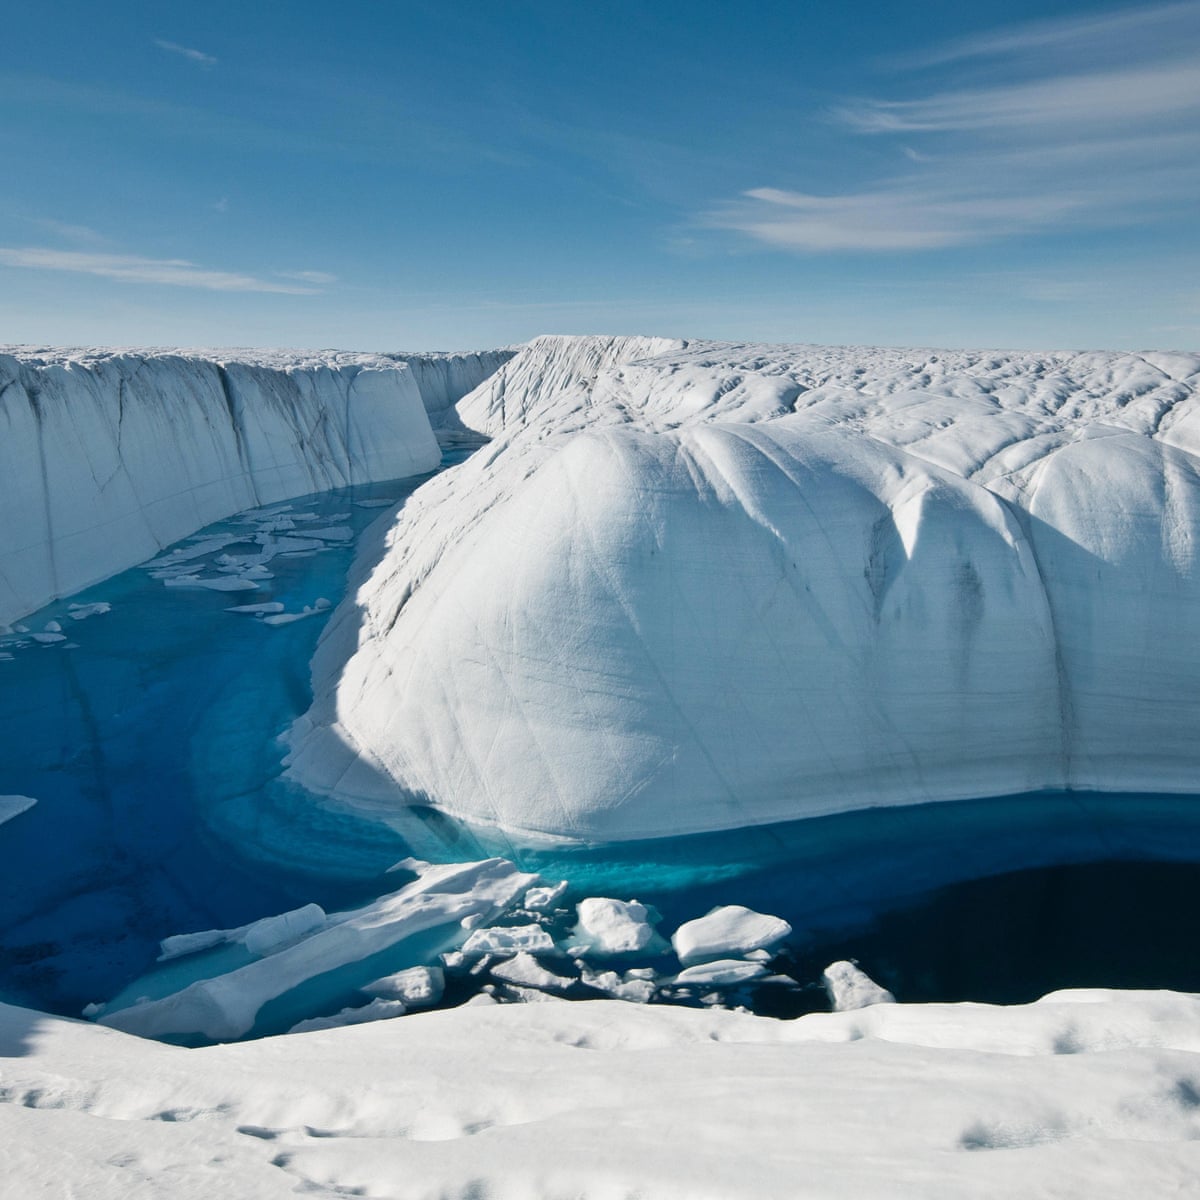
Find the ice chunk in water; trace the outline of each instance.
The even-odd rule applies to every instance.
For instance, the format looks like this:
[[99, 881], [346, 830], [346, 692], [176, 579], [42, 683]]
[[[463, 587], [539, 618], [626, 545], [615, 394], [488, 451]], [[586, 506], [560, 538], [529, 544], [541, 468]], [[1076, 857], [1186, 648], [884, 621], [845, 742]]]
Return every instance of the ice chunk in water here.
[[31, 808], [38, 802], [35, 798], [22, 795], [0, 795], [0, 824], [3, 824]]
[[676, 980], [679, 984], [707, 987], [727, 987], [739, 985], [764, 977], [769, 973], [767, 968], [761, 963], [735, 959], [723, 959], [687, 967], [677, 975]]
[[549, 954], [554, 953], [556, 948], [549, 934], [539, 925], [532, 924], [519, 926], [478, 929], [471, 933], [462, 948], [465, 955], [499, 954], [514, 955], [521, 951]]
[[361, 989], [366, 994], [383, 1000], [398, 1001], [409, 1007], [433, 1006], [440, 1000], [444, 992], [445, 978], [443, 970], [438, 967], [419, 966], [399, 971], [372, 981]]
[[739, 905], [729, 905], [715, 908], [705, 916], [685, 923], [678, 928], [671, 940], [680, 961], [684, 966], [717, 959], [744, 956], [749, 952], [773, 946], [791, 933], [791, 926], [781, 918], [759, 913]]
[[876, 983], [854, 963], [843, 960], [831, 964], [824, 970], [822, 978], [834, 1010], [838, 1012], [849, 1011], [874, 1005], [895, 1003], [895, 998], [891, 992]]
[[648, 909], [637, 901], [625, 902], [609, 898], [596, 897], [583, 900], [577, 906], [578, 924], [575, 931], [577, 945], [593, 954], [610, 955], [634, 953], [646, 949], [654, 939], [654, 929], [650, 922]]

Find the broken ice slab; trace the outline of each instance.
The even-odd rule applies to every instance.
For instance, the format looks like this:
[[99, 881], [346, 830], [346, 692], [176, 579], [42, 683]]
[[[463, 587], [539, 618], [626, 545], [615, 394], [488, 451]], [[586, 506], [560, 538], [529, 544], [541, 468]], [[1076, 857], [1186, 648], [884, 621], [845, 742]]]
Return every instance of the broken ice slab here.
[[442, 968], [434, 966], [419, 966], [398, 971], [370, 982], [361, 989], [365, 994], [386, 1001], [398, 1001], [409, 1007], [432, 1006], [440, 1001], [444, 992], [445, 976]]
[[187, 575], [168, 578], [162, 581], [166, 587], [184, 589], [204, 589], [221, 592], [258, 590], [259, 585], [252, 580], [243, 577], [225, 576], [208, 578]]
[[534, 954], [556, 954], [556, 948], [550, 935], [539, 925], [530, 924], [517, 926], [477, 929], [470, 934], [462, 948], [464, 954], [468, 956], [481, 956], [491, 954], [513, 956], [522, 951]]
[[768, 968], [761, 963], [735, 959], [725, 959], [690, 966], [684, 969], [676, 976], [676, 982], [680, 984], [705, 987], [732, 987], [763, 978], [769, 974]]
[[658, 947], [650, 911], [646, 906], [636, 901], [627, 902], [603, 897], [593, 897], [582, 900], [577, 906], [578, 924], [574, 932], [574, 950], [601, 956], [613, 956], [640, 952], [659, 953], [663, 947]]
[[38, 802], [35, 798], [22, 795], [2, 795], [0, 799], [0, 825], [12, 819], [31, 808]]
[[143, 569], [152, 570], [171, 567], [218, 552], [229, 546], [246, 540], [245, 534], [229, 534], [206, 536], [186, 547], [179, 547], [142, 564]]
[[318, 598], [312, 606], [305, 606], [301, 611], [292, 613], [282, 612], [264, 616], [263, 623], [270, 626], [279, 626], [289, 624], [327, 611], [332, 606], [326, 598]]
[[547, 969], [533, 955], [526, 951], [522, 951], [513, 957], [498, 963], [492, 967], [490, 972], [493, 977], [504, 982], [551, 993], [564, 993], [573, 987], [577, 982], [575, 978], [560, 975]]
[[680, 961], [684, 966], [717, 959], [746, 956], [750, 952], [773, 946], [791, 933], [791, 926], [781, 918], [756, 912], [741, 905], [728, 905], [715, 908], [705, 916], [683, 923], [672, 936], [671, 940]]
[[339, 1012], [368, 984], [406, 967], [422, 965], [462, 942], [462, 919], [477, 913], [492, 921], [519, 903], [527, 889], [539, 882], [537, 876], [522, 872], [505, 859], [491, 859], [480, 862], [431, 867], [416, 881], [361, 908], [329, 915], [320, 928], [272, 954], [211, 977], [204, 974], [207, 958], [202, 954], [194, 958], [195, 977], [182, 987], [158, 999], [136, 1002], [153, 987], [153, 974], [129, 986], [99, 1016], [101, 1023], [138, 1035], [191, 1044], [282, 1032], [303, 1020]]
[[85, 603], [87, 604], [73, 603], [68, 605], [68, 614], [71, 619], [78, 621], [82, 621], [96, 615], [102, 615], [111, 611], [112, 606], [109, 602], [101, 602]]

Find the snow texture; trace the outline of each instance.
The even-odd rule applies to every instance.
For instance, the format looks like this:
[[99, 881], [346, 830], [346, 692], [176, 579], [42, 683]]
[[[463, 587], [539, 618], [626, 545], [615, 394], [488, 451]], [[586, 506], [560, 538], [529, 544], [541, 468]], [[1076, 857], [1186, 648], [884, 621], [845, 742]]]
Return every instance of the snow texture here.
[[1200, 450], [1199, 355], [1175, 354], [941, 352], [685, 343], [643, 338], [543, 338], [532, 343], [454, 408], [462, 425], [494, 439], [463, 465], [428, 483], [399, 514], [382, 561], [328, 625], [314, 661], [314, 707], [292, 730], [292, 774], [307, 785], [385, 814], [413, 802], [516, 835], [609, 841], [732, 828], [866, 807], [1069, 788], [1191, 793], [1200, 763]]
[[1193, 1194], [1200, 1171], [1200, 998], [1174, 992], [1060, 992], [1028, 1006], [891, 1005], [782, 1022], [735, 1012], [610, 1003], [472, 1006], [254, 1042], [186, 1051], [85, 1024], [0, 1005], [0, 1138], [5, 1146], [4, 1189], [14, 1196], [86, 1196], [90, 1200], [194, 1200], [361, 1195], [413, 1200], [487, 1195], [492, 1200], [601, 1199], [637, 1195], [673, 1200], [853, 1196], [862, 1200], [979, 1200], [1000, 1196], [1057, 1196], [1107, 1200]]
[[[436, 467], [441, 457], [426, 409], [437, 414], [500, 366], [510, 352], [436, 356], [213, 352], [208, 356], [152, 351], [73, 351], [10, 347], [0, 354], [0, 610], [0, 625], [148, 558], [169, 543], [233, 513], [297, 495], [426, 472]], [[206, 580], [201, 586], [241, 588], [247, 583]]]

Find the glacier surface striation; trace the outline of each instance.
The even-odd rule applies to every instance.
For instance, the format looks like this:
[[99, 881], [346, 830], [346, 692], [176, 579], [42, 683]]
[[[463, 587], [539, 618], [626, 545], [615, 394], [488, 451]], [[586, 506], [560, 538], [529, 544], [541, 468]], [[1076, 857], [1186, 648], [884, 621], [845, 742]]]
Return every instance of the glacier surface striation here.
[[509, 352], [413, 356], [212, 351], [198, 354], [144, 351], [69, 351], [11, 347], [0, 353], [0, 609], [0, 625], [133, 565], [198, 528], [242, 510], [318, 491], [423, 473], [437, 466], [440, 456], [430, 421], [504, 362]]
[[1075, 788], [1170, 793], [1194, 791], [1200, 711], [1200, 402], [1200, 356], [1179, 354], [941, 352], [734, 345], [641, 338], [538, 338], [454, 407], [453, 420], [492, 441], [464, 464], [428, 483], [398, 515], [385, 556], [328, 625], [314, 661], [314, 708], [293, 728], [291, 772], [307, 786], [382, 814], [413, 803], [518, 834], [610, 842], [761, 824], [864, 807]]

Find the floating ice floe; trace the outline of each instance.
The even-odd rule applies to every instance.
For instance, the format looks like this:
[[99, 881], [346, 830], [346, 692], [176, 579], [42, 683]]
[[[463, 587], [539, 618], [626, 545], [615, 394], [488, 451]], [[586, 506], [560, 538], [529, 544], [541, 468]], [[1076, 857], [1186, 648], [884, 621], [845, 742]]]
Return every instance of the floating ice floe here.
[[722, 958], [739, 957], [776, 945], [791, 933], [791, 926], [781, 918], [759, 913], [738, 904], [716, 907], [705, 916], [683, 923], [672, 936], [671, 941], [679, 960], [684, 966]]
[[435, 966], [418, 966], [396, 972], [367, 983], [360, 989], [367, 995], [384, 1000], [398, 1001], [409, 1007], [423, 1007], [435, 1005], [441, 1000], [445, 986], [444, 970]]
[[310, 606], [304, 606], [298, 613], [278, 612], [263, 616], [262, 623], [271, 626], [280, 626], [290, 624], [328, 611], [332, 605], [327, 598], [319, 598]]
[[538, 924], [520, 925], [475, 929], [462, 946], [462, 951], [466, 956], [501, 955], [512, 956], [523, 951], [533, 954], [557, 954], [557, 949], [549, 933]]
[[768, 968], [761, 963], [735, 959], [721, 959], [699, 963], [685, 968], [676, 975], [675, 983], [700, 987], [732, 987], [763, 978], [769, 974]]
[[0, 800], [0, 826], [25, 812], [37, 804], [37, 799], [22, 795], [1, 795]]
[[220, 592], [229, 592], [258, 590], [259, 584], [250, 579], [232, 576], [204, 577], [189, 575], [180, 575], [162, 580], [167, 588], [190, 589], [205, 589]]
[[491, 976], [504, 982], [553, 993], [563, 993], [571, 989], [578, 982], [574, 978], [563, 976], [548, 969], [528, 951], [522, 951], [514, 956], [492, 966], [490, 970]]
[[552, 909], [567, 891], [568, 881], [564, 880], [550, 886], [533, 888], [525, 894], [523, 906], [526, 910], [533, 912], [542, 912]]
[[68, 616], [74, 621], [82, 621], [94, 616], [106, 614], [111, 611], [112, 605], [107, 602], [100, 601], [88, 603], [73, 603], [68, 605]]
[[636, 901], [626, 902], [610, 898], [592, 897], [579, 902], [576, 909], [578, 920], [572, 943], [572, 951], [602, 956], [612, 956], [636, 953], [651, 948], [655, 940], [655, 933], [647, 907]]

